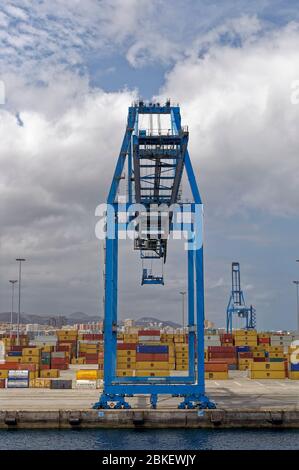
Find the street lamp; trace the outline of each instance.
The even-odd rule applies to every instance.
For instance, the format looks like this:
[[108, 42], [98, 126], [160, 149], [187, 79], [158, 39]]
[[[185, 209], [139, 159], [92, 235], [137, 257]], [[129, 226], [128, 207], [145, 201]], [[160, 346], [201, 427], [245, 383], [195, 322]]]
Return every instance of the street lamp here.
[[185, 322], [185, 299], [186, 291], [181, 291], [180, 293], [182, 296], [182, 320], [183, 328], [183, 332], [184, 334]]
[[21, 268], [22, 262], [24, 262], [27, 260], [22, 258], [17, 258], [16, 261], [19, 262], [19, 291], [18, 308], [17, 327], [17, 343], [18, 347], [20, 345], [19, 340], [19, 330], [20, 320], [21, 302]]
[[299, 280], [296, 280], [292, 282], [296, 285], [297, 301], [297, 330], [299, 333]]
[[12, 292], [11, 307], [11, 311], [10, 328], [10, 340], [12, 336], [13, 323], [13, 319], [14, 303], [14, 289], [15, 283], [19, 282], [16, 280], [9, 280], [12, 286]]

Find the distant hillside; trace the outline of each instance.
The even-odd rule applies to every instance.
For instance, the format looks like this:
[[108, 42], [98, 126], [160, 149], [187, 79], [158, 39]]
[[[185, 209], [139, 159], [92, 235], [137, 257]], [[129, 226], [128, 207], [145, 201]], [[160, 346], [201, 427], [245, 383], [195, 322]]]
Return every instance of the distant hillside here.
[[[57, 318], [61, 315], [67, 319], [67, 323], [71, 325], [77, 323], [81, 323], [96, 322], [102, 319], [97, 315], [88, 315], [83, 312], [76, 312], [69, 315], [49, 314], [46, 315], [30, 314], [27, 313], [21, 314], [20, 322], [24, 324], [32, 323], [36, 323], [42, 325], [47, 325], [51, 317], [52, 318]], [[2, 312], [0, 315], [0, 322], [10, 322], [11, 314], [10, 312]], [[13, 323], [17, 323], [17, 313], [13, 313]]]
[[[45, 314], [47, 315], [29, 314], [27, 313], [21, 314], [21, 323], [25, 324], [32, 323], [36, 323], [42, 325], [48, 325], [50, 319], [53, 318], [65, 317], [68, 324], [72, 325], [78, 323], [98, 322], [103, 319], [97, 315], [89, 315], [83, 312], [75, 312], [68, 315], [60, 314]], [[142, 318], [135, 320], [135, 325], [139, 327], [147, 327], [151, 326], [156, 327], [165, 327], [178, 328], [182, 326], [177, 323], [173, 322], [169, 320], [164, 320], [158, 319], [154, 317], [142, 317]], [[11, 312], [2, 312], [0, 315], [0, 322], [10, 322]], [[13, 323], [17, 323], [17, 313], [13, 313]]]

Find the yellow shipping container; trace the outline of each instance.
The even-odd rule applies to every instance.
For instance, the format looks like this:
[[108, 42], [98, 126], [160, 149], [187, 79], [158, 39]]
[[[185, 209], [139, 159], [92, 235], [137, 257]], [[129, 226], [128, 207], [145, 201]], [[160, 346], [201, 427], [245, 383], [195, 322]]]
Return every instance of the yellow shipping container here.
[[81, 369], [83, 370], [78, 370], [76, 373], [76, 379], [79, 380], [96, 380], [103, 377], [103, 373], [104, 372], [98, 369], [93, 369], [87, 370]]
[[257, 345], [257, 341], [244, 341], [240, 340], [242, 341], [235, 340], [235, 346], [248, 346], [252, 347]]
[[169, 376], [169, 370], [136, 370], [135, 372], [135, 376], [140, 377], [147, 377], [145, 376], [154, 377], [160, 377]]
[[238, 370], [243, 371], [245, 371], [249, 369], [250, 368], [250, 364], [239, 364], [238, 366]]
[[277, 358], [284, 359], [284, 354], [282, 352], [278, 353], [273, 352], [269, 353], [269, 358]]
[[176, 364], [175, 369], [175, 370], [180, 371], [188, 371], [189, 369], [188, 365], [187, 364], [183, 365], [185, 364]]
[[78, 358], [74, 358], [71, 360], [71, 364], [79, 365], [81, 364], [85, 364], [86, 362], [86, 361], [85, 357], [82, 357]]
[[51, 379], [43, 378], [36, 378], [30, 380], [29, 386], [35, 388], [50, 388], [51, 386]]
[[265, 356], [265, 352], [259, 351], [253, 351], [253, 357], [257, 358], [260, 357], [264, 358]]
[[189, 355], [189, 353], [187, 352], [177, 352], [175, 356], [176, 359], [188, 359]]
[[8, 370], [0, 370], [0, 378], [2, 379], [6, 379], [8, 376]]
[[269, 352], [272, 352], [283, 353], [284, 351], [283, 347], [281, 347], [269, 346]]
[[117, 361], [117, 368], [122, 369], [135, 369], [136, 367], [136, 362], [131, 362], [129, 363], [125, 362], [121, 362]]
[[22, 352], [22, 356], [40, 356], [41, 352], [41, 348], [23, 348]]
[[289, 371], [288, 375], [289, 377], [289, 379], [294, 380], [299, 380], [299, 371]]
[[117, 369], [116, 374], [116, 375], [121, 377], [122, 376], [134, 376], [135, 374], [134, 375], [134, 371], [132, 368], [131, 370], [125, 369]]
[[179, 343], [175, 345], [175, 351], [176, 353], [178, 352], [182, 352], [180, 353], [186, 352], [188, 353], [189, 348], [188, 344], [184, 343]]
[[239, 359], [238, 363], [240, 364], [238, 365], [243, 365], [247, 364], [247, 365], [253, 362], [253, 359], [251, 358], [242, 358], [240, 359]]
[[39, 364], [41, 359], [40, 356], [24, 355], [23, 355], [21, 359], [22, 359], [22, 362], [26, 363]]
[[205, 379], [220, 380], [226, 380], [230, 377], [228, 377], [228, 372], [205, 372]]
[[250, 370], [250, 378], [253, 379], [284, 379], [285, 377], [285, 371], [279, 370]]
[[117, 350], [117, 356], [120, 357], [125, 357], [129, 356], [132, 357], [136, 357], [136, 350]]
[[48, 369], [46, 370], [41, 370], [40, 373], [40, 377], [43, 378], [56, 378], [60, 377], [60, 370], [56, 369]]
[[250, 337], [254, 336], [257, 337], [257, 331], [255, 330], [235, 330], [233, 333], [234, 336], [252, 336]]
[[12, 363], [12, 362], [16, 363], [20, 363], [23, 362], [23, 358], [19, 356], [18, 357], [10, 356], [6, 356], [5, 358], [5, 362], [8, 363]]
[[29, 371], [29, 379], [32, 380], [38, 378], [38, 372]]
[[42, 351], [43, 352], [53, 352], [54, 350], [54, 346], [45, 345], [41, 347]]
[[284, 362], [252, 362], [251, 365], [251, 370], [254, 371], [285, 371], [285, 367]]
[[169, 363], [167, 362], [162, 361], [158, 362], [153, 362], [143, 361], [141, 362], [136, 362], [136, 370], [152, 370], [150, 369], [159, 370], [168, 370], [169, 368]]

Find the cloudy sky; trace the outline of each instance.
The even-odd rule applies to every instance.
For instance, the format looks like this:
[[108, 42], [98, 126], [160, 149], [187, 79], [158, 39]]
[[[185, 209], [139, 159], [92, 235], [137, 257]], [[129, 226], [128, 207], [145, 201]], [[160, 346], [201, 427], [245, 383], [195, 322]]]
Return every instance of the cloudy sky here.
[[[16, 256], [25, 256], [28, 260], [24, 266], [24, 290], [22, 310], [29, 313], [70, 313], [76, 311], [102, 315], [102, 255], [94, 230], [96, 222], [95, 209], [105, 198], [124, 131], [128, 105], [137, 97], [162, 99], [169, 98], [180, 103], [183, 123], [190, 129], [190, 151], [205, 205], [206, 317], [223, 326], [230, 287], [230, 265], [233, 260], [241, 262], [243, 286], [248, 303], [256, 305], [259, 328], [288, 329], [296, 327], [296, 297], [292, 281], [299, 278], [299, 213], [299, 105], [292, 97], [299, 75], [299, 10], [297, 1], [261, 0], [255, 1], [155, 0], [6, 0], [0, 4], [0, 79], [5, 87], [5, 104], [0, 105], [0, 313], [10, 309], [9, 279], [17, 278]], [[176, 247], [170, 253], [165, 272], [166, 288], [156, 287], [154, 299], [152, 287], [140, 287], [140, 262], [126, 247], [121, 247], [120, 288], [120, 318], [149, 315], [176, 320], [181, 318], [180, 290], [185, 288], [185, 260]]]

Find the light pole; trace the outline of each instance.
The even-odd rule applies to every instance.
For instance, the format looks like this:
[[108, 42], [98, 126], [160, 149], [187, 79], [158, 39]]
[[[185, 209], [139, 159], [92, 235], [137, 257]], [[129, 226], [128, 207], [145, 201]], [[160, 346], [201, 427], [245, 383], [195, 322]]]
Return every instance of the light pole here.
[[9, 280], [12, 286], [12, 291], [11, 308], [10, 331], [10, 340], [12, 336], [13, 320], [14, 302], [14, 289], [15, 283], [19, 282], [16, 280]]
[[24, 262], [27, 260], [22, 258], [17, 258], [16, 261], [19, 262], [19, 291], [18, 308], [17, 327], [17, 344], [19, 347], [19, 330], [20, 320], [21, 302], [21, 268], [22, 262]]
[[297, 301], [297, 330], [299, 333], [299, 280], [296, 280], [292, 282], [296, 285], [296, 291], [297, 297], [296, 295]]
[[182, 296], [182, 320], [183, 328], [183, 332], [184, 334], [185, 322], [185, 299], [186, 291], [181, 291], [180, 293]]

